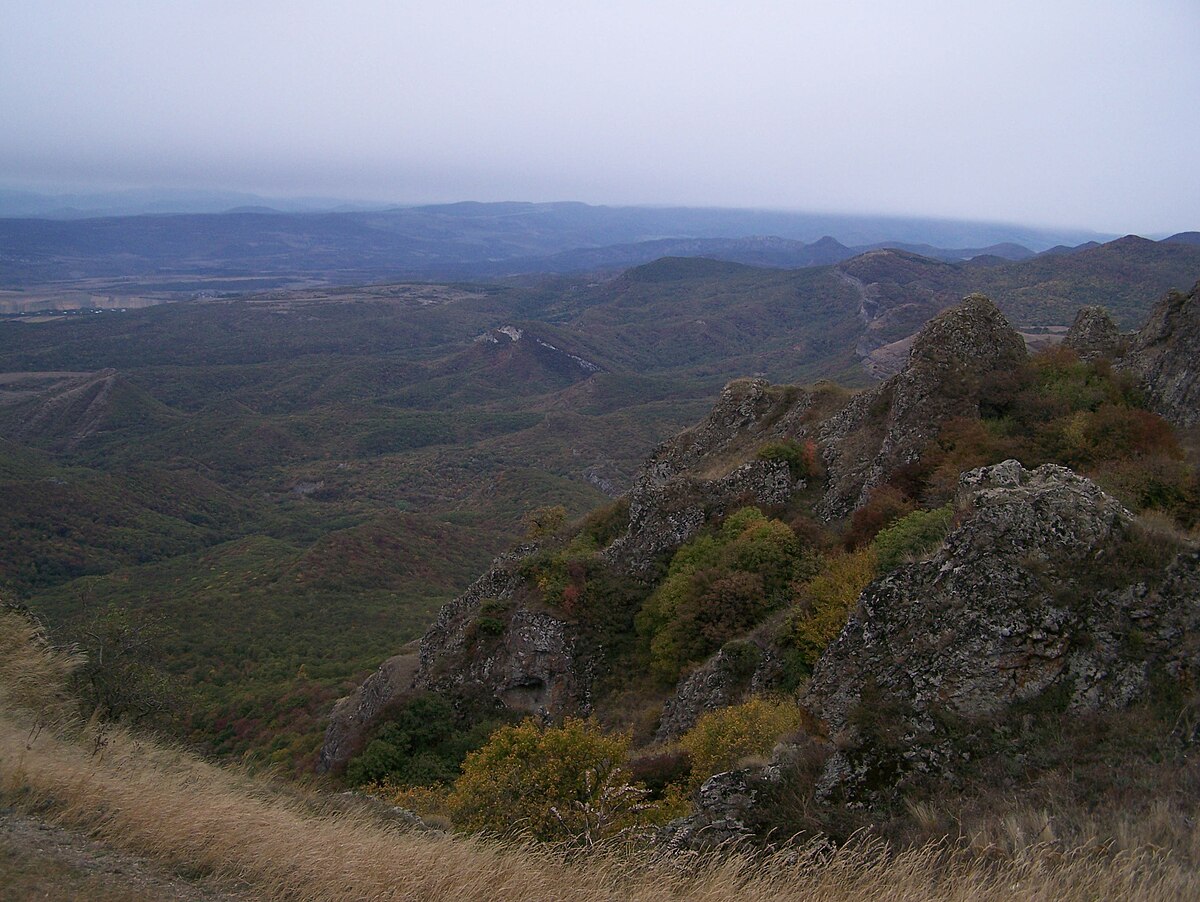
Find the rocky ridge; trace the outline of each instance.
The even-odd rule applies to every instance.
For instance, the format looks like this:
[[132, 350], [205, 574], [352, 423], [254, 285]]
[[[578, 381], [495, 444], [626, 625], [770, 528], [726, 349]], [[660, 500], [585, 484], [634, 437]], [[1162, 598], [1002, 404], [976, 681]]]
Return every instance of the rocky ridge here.
[[[1081, 574], [1106, 566], [1105, 555], [1131, 541], [1132, 515], [1087, 480], [1057, 466], [1028, 471], [1012, 461], [963, 476], [957, 527], [931, 559], [900, 569], [868, 588], [846, 629], [822, 659], [802, 701], [847, 748], [834, 749], [821, 734], [804, 738], [831, 756], [821, 778], [824, 797], [869, 798], [879, 761], [855, 750], [855, 712], [868, 702], [862, 692], [885, 693], [912, 729], [908, 769], [921, 774], [954, 770], [937, 735], [939, 717], [987, 718], [1057, 687], [1069, 687], [1071, 704], [1099, 710], [1127, 703], [1145, 689], [1147, 660], [1175, 669], [1195, 666], [1189, 657], [1167, 654], [1167, 646], [1193, 628], [1185, 593], [1195, 599], [1195, 557], [1183, 557], [1158, 589], [1142, 583], [1084, 591]], [[829, 477], [815, 510], [829, 520], [845, 516], [866, 500], [871, 489], [911, 462], [949, 417], [976, 417], [990, 378], [1026, 361], [1025, 344], [988, 299], [975, 295], [932, 320], [916, 338], [903, 371], [876, 388], [851, 396], [833, 386], [779, 387], [755, 378], [729, 384], [704, 422], [657, 447], [628, 492], [628, 518], [599, 558], [636, 579], [651, 577], [666, 555], [694, 536], [708, 521], [746, 504], [781, 506], [806, 486], [781, 461], [760, 459], [756, 452], [769, 442], [812, 442], [821, 452]], [[595, 652], [571, 617], [530, 597], [524, 565], [544, 548], [536, 542], [502, 556], [464, 595], [447, 605], [421, 642], [419, 667], [403, 687], [382, 670], [340, 709], [338, 723], [360, 733], [391, 700], [414, 690], [481, 693], [515, 710], [548, 719], [591, 711]], [[723, 650], [686, 676], [665, 708], [655, 738], [666, 742], [687, 730], [701, 714], [777, 685], [778, 660], [766, 630], [744, 640], [756, 650], [753, 672], [742, 673]], [[1150, 387], [1165, 377], [1178, 390], [1158, 394], [1195, 407], [1180, 328], [1196, 310], [1176, 297], [1157, 330], [1139, 336], [1131, 355]], [[1078, 316], [1070, 340], [1077, 353], [1116, 354], [1110, 321], [1097, 309]], [[1138, 665], [1123, 657], [1120, 636], [1158, 630], [1143, 646], [1153, 653]], [[350, 749], [353, 736], [331, 736], [326, 748]], [[712, 811], [724, 810], [714, 790]], [[1157, 355], [1135, 353], [1146, 347], [1159, 348]], [[1086, 649], [1088, 635], [1103, 639]]]
[[853, 398], [841, 411], [827, 420], [817, 433], [828, 470], [828, 488], [818, 510], [827, 519], [843, 517], [866, 502], [868, 492], [900, 467], [913, 462], [945, 421], [953, 417], [977, 417], [986, 378], [993, 372], [1003, 372], [1022, 364], [1028, 357], [1023, 341], [988, 298], [974, 294], [930, 321], [914, 342], [905, 368], [890, 380]]

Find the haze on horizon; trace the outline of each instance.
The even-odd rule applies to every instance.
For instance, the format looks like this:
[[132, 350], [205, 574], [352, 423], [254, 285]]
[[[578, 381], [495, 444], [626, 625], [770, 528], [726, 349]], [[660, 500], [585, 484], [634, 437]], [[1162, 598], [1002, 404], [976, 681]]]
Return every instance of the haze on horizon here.
[[320, 195], [399, 203], [512, 200], [740, 207], [947, 217], [1153, 234], [1200, 228], [1200, 183], [1192, 157], [1200, 142], [1200, 71], [1191, 55], [1200, 31], [1200, 4], [1194, 0], [1017, 2], [990, 6], [944, 2], [623, 2], [361, 2], [337, 6], [305, 0], [182, 0], [170, 3], [0, 0], [1, 184], [51, 192], [149, 186], [238, 190], [276, 196]]

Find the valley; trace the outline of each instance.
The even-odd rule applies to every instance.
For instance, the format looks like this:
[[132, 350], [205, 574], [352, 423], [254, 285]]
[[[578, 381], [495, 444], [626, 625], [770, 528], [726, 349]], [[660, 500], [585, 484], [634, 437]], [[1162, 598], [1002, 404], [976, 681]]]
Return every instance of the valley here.
[[664, 259], [606, 278], [545, 275], [537, 284], [419, 283], [272, 290], [37, 323], [0, 322], [0, 474], [4, 481], [4, 588], [72, 634], [115, 611], [153, 618], [165, 627], [156, 660], [189, 702], [180, 730], [217, 753], [265, 755], [302, 773], [312, 768], [327, 708], [398, 646], [419, 635], [440, 606], [521, 533], [522, 515], [544, 505], [561, 505], [574, 517], [627, 490], [642, 460], [657, 443], [700, 418], [726, 381], [751, 374], [790, 383], [831, 379], [859, 387], [896, 370], [907, 351], [885, 353], [968, 290], [990, 290], [1008, 315], [1028, 329], [1059, 332], [1081, 302], [1104, 302], [1125, 328], [1135, 325], [1162, 291], [1200, 269], [1200, 248], [1131, 238], [1068, 255], [952, 264], [900, 251], [874, 251], [834, 264], [785, 271], [707, 259]]

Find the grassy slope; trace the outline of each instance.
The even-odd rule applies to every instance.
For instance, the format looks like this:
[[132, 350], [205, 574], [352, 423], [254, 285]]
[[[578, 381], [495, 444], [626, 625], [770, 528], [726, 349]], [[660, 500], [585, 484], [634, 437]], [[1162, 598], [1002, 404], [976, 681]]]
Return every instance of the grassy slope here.
[[[1151, 834], [1130, 823], [1123, 841], [1109, 848], [1014, 839], [1011, 847], [934, 843], [894, 853], [872, 842], [851, 843], [835, 851], [821, 843], [759, 858], [741, 854], [683, 860], [657, 856], [638, 846], [593, 849], [586, 853], [512, 846], [437, 833], [402, 832], [364, 808], [273, 784], [237, 771], [217, 767], [143, 737], [82, 726], [71, 718], [62, 680], [70, 664], [39, 646], [23, 618], [0, 610], [0, 802], [87, 832], [95, 839], [208, 881], [240, 885], [261, 899], [488, 899], [657, 900], [661, 899], [950, 900], [1051, 899], [1061, 902], [1099, 898], [1158, 900], [1195, 897], [1200, 881], [1188, 863], [1147, 846]], [[31, 730], [36, 719], [54, 725]]]

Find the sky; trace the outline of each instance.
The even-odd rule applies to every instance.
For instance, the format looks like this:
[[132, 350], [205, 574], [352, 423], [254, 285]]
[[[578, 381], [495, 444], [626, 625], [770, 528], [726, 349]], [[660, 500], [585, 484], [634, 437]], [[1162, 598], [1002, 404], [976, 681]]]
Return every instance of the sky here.
[[309, 0], [161, 0], [76, 2], [0, 0], [0, 184], [53, 192], [152, 186], [250, 191], [271, 196], [318, 195], [394, 203], [507, 200], [736, 207], [951, 217], [1148, 234], [1200, 229], [1200, 70], [1194, 56], [1200, 33], [1200, 0], [941, 2], [859, 0], [592, 2]]

